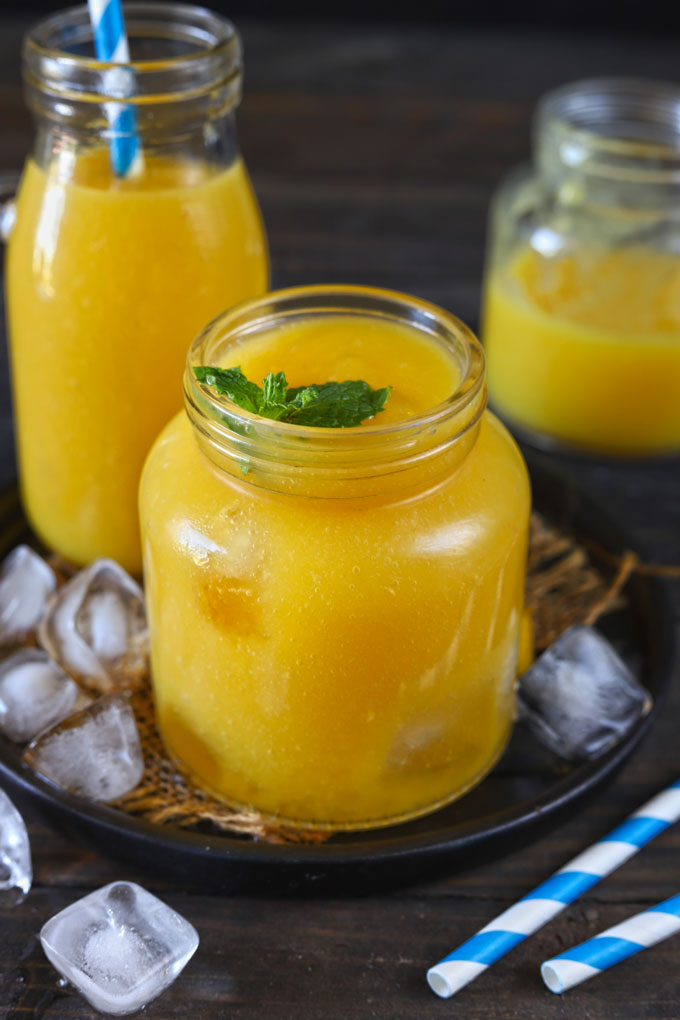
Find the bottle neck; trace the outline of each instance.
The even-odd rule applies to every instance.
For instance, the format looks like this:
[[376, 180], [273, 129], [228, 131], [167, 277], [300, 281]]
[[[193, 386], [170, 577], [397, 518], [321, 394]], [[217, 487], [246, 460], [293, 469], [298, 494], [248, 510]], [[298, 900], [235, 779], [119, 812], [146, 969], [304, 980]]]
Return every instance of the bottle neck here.
[[[152, 131], [136, 128], [144, 155], [145, 179], [158, 167], [159, 186], [187, 186], [205, 181], [207, 175], [231, 167], [239, 155], [239, 149], [235, 115], [233, 111], [208, 124], [183, 125], [182, 130], [173, 131], [167, 121], [156, 121]], [[102, 165], [107, 165], [109, 160], [95, 159], [90, 168], [79, 164], [79, 156], [109, 147], [114, 137], [120, 137], [107, 123], [58, 123], [48, 119], [40, 119], [37, 125], [32, 152], [33, 161], [49, 175], [51, 181], [66, 184], [75, 179], [87, 184], [93, 179], [104, 180]], [[126, 186], [138, 187], [137, 177], [132, 177]], [[176, 166], [176, 172], [172, 175], [172, 165]]]
[[[311, 287], [279, 292], [242, 306], [216, 319], [197, 339], [190, 350], [184, 382], [186, 410], [202, 453], [222, 472], [247, 485], [297, 496], [331, 499], [400, 499], [429, 489], [457, 471], [475, 444], [486, 399], [483, 351], [473, 335], [454, 317], [428, 304], [388, 292], [356, 287]], [[284, 323], [288, 326], [311, 316], [377, 317], [423, 330], [431, 344], [442, 345], [456, 366], [459, 384], [446, 400], [413, 417], [383, 425], [378, 421], [347, 429], [298, 426], [265, 419], [241, 409], [196, 380], [192, 369], [200, 365], [226, 365], [230, 346]]]
[[632, 217], [680, 217], [680, 88], [671, 84], [637, 79], [593, 79], [574, 83], [547, 94], [539, 103], [534, 124], [535, 157], [543, 180], [561, 205], [574, 207], [583, 206]]
[[95, 60], [92, 27], [86, 6], [69, 9], [42, 21], [26, 36], [23, 49], [23, 67], [27, 102], [47, 136], [64, 136], [85, 144], [111, 140], [116, 112], [127, 107], [133, 108], [135, 129], [145, 147], [158, 148], [194, 144], [201, 134], [222, 136], [224, 123], [233, 123], [232, 113], [240, 98], [242, 77], [242, 54], [239, 34], [229, 21], [202, 8], [165, 2], [124, 4], [131, 63], [113, 64]]

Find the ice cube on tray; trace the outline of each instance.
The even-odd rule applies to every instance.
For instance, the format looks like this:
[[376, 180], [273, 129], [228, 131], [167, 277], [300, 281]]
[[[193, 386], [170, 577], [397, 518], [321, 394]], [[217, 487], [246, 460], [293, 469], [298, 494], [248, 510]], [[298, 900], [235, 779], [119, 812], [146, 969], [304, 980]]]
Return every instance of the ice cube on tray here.
[[76, 683], [41, 650], [30, 648], [21, 649], [0, 662], [0, 729], [10, 740], [20, 743], [31, 740], [42, 730], [51, 726], [68, 716], [74, 710], [78, 700], [79, 689]]
[[138, 583], [111, 559], [99, 559], [73, 577], [53, 595], [39, 629], [39, 643], [71, 674], [102, 692], [107, 692], [119, 686], [133, 686], [148, 670], [148, 633], [143, 594]]
[[0, 788], [0, 906], [12, 906], [20, 902], [30, 889], [32, 882], [32, 868], [29, 841], [25, 824], [20, 814], [8, 796]]
[[155, 998], [174, 981], [196, 950], [199, 940], [197, 932], [189, 922], [159, 899], [138, 885], [127, 882], [115, 882], [83, 897], [53, 917], [43, 926], [40, 936], [45, 954], [54, 966], [87, 1000], [96, 1009], [116, 1016], [134, 1012]]
[[24, 760], [32, 769], [64, 790], [96, 801], [107, 802], [116, 800], [136, 787], [142, 778], [144, 767], [142, 749], [133, 712], [126, 694], [117, 692], [99, 698], [86, 708], [39, 735], [29, 744], [24, 753]]
[[47, 563], [27, 545], [19, 545], [10, 552], [0, 566], [0, 646], [22, 642], [35, 630], [44, 614], [49, 596], [53, 593], [57, 585], [56, 576]]
[[561, 634], [520, 679], [518, 696], [519, 714], [527, 723], [539, 740], [560, 756], [573, 760], [585, 760], [599, 755], [615, 744], [652, 705], [651, 697], [608, 641], [595, 628], [577, 624]]

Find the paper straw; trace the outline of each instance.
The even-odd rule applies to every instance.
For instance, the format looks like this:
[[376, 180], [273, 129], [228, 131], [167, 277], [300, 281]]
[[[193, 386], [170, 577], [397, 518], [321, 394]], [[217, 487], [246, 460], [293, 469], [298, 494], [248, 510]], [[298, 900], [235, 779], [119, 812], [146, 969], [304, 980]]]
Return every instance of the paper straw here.
[[541, 974], [546, 985], [552, 992], [560, 994], [633, 955], [665, 939], [680, 930], [680, 895], [676, 895], [580, 944], [541, 965]]
[[443, 998], [449, 998], [530, 935], [540, 928], [599, 881], [624, 863], [661, 832], [680, 817], [680, 780], [676, 780], [669, 788], [655, 796], [602, 839], [583, 852], [428, 971], [427, 980], [433, 991]]
[[[124, 23], [121, 0], [88, 0], [97, 58], [101, 61], [122, 64], [130, 64], [129, 48]], [[132, 106], [118, 103], [107, 103], [106, 107], [112, 134], [110, 145], [111, 163], [116, 176], [131, 176], [140, 171], [142, 166], [141, 148], [137, 132], [136, 116]], [[107, 75], [107, 89], [110, 94], [124, 98], [132, 93], [134, 86], [132, 72], [121, 68], [120, 72], [114, 69]]]

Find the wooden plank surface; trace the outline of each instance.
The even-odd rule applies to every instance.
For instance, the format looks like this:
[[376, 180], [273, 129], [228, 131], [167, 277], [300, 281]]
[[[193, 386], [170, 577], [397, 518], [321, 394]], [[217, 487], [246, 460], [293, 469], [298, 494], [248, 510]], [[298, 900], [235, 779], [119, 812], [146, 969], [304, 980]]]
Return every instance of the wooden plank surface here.
[[[577, 77], [598, 74], [635, 74], [671, 78], [677, 76], [680, 48], [675, 40], [459, 29], [264, 23], [245, 25], [246, 95], [240, 116], [241, 138], [270, 232], [275, 285], [327, 281], [353, 281], [406, 289], [444, 304], [474, 324], [477, 316], [487, 202], [498, 177], [529, 154], [529, 118], [536, 99], [544, 89]], [[36, 948], [36, 933], [47, 918], [85, 892], [115, 878], [133, 878], [157, 892], [192, 921], [201, 933], [201, 947], [179, 981], [146, 1011], [149, 1018], [271, 1020], [424, 1020], [456, 1014], [474, 1020], [564, 1018], [571, 1020], [674, 1020], [680, 1016], [678, 940], [670, 940], [560, 999], [543, 988], [537, 969], [540, 960], [678, 891], [680, 832], [671, 831], [449, 1003], [440, 1002], [424, 985], [425, 968], [499, 912], [680, 772], [677, 735], [680, 695], [676, 692], [654, 731], [614, 785], [561, 828], [521, 852], [463, 874], [376, 897], [304, 900], [209, 896], [120, 866], [33, 821], [30, 827], [36, 871], [33, 891], [21, 907], [0, 911], [0, 1012], [10, 1020], [86, 1020], [95, 1014], [77, 996], [58, 994], [55, 974]], [[658, 561], [680, 562], [680, 461], [629, 465], [559, 459], [609, 506]], [[21, 100], [17, 52], [25, 21], [0, 17], [0, 170], [17, 167], [30, 142], [32, 127]], [[2, 365], [0, 417], [0, 481], [13, 475], [6, 367]], [[675, 591], [676, 620], [680, 620], [680, 595]]]

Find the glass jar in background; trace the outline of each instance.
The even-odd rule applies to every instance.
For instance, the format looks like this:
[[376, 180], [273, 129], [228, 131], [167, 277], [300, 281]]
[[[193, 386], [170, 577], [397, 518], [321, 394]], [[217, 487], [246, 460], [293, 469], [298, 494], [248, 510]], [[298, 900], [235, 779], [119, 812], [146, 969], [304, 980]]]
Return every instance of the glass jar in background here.
[[[247, 805], [293, 825], [345, 830], [387, 824], [427, 812], [459, 796], [486, 774], [504, 748], [512, 726], [530, 499], [526, 469], [515, 443], [497, 419], [487, 413], [483, 350], [464, 324], [445, 311], [405, 295], [359, 287], [308, 287], [275, 293], [227, 312], [204, 330], [190, 351], [184, 383], [187, 408], [166, 427], [149, 455], [139, 487], [145, 578], [152, 647], [152, 673], [159, 725], [168, 750], [197, 782], [232, 805]], [[193, 366], [241, 367], [249, 379], [260, 381], [270, 371], [285, 371], [290, 386], [361, 378], [376, 388], [393, 387], [384, 410], [360, 426], [346, 429], [297, 426], [251, 415], [195, 380]]]
[[[11, 363], [21, 490], [27, 515], [39, 536], [51, 548], [78, 564], [109, 555], [133, 573], [141, 570], [137, 504], [138, 481], [145, 456], [159, 430], [181, 405], [181, 380], [187, 347], [200, 327], [227, 306], [264, 293], [268, 286], [267, 246], [259, 211], [237, 143], [234, 113], [240, 97], [242, 68], [240, 39], [232, 23], [202, 8], [166, 3], [138, 3], [124, 6], [132, 61], [129, 71], [93, 60], [92, 29], [86, 7], [69, 9], [45, 20], [27, 35], [23, 49], [26, 96], [37, 123], [36, 144], [23, 173], [9, 245], [6, 277]], [[134, 107], [142, 164], [127, 176], [117, 176], [111, 168], [110, 143], [124, 141], [111, 114], [125, 104]]]
[[574, 83], [547, 94], [539, 103], [534, 124], [534, 167], [513, 174], [500, 188], [493, 204], [484, 291], [482, 338], [487, 356], [489, 393], [492, 406], [518, 433], [544, 444], [557, 443], [591, 452], [623, 456], [647, 456], [671, 453], [680, 449], [680, 88], [646, 80], [596, 79]]

